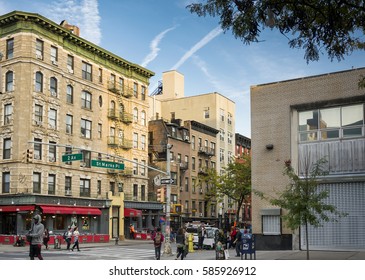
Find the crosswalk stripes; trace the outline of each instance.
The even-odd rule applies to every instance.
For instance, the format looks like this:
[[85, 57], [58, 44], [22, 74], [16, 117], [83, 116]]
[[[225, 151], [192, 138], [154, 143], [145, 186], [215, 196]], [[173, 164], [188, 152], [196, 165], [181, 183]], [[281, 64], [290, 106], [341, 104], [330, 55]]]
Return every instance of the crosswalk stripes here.
[[154, 249], [141, 249], [131, 248], [120, 246], [116, 247], [102, 247], [88, 248], [84, 249], [80, 248], [81, 252], [75, 251], [66, 252], [69, 258], [75, 258], [73, 257], [79, 258], [83, 256], [93, 256], [99, 259], [117, 259], [136, 260], [149, 259], [153, 259], [155, 255]]

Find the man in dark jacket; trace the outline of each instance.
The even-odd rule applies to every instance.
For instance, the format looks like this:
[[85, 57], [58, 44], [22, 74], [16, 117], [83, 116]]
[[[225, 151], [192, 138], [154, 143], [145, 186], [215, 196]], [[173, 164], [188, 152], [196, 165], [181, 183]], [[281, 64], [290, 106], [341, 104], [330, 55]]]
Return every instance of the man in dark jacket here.
[[43, 240], [44, 229], [44, 225], [41, 222], [41, 216], [37, 214], [33, 217], [33, 225], [31, 229], [27, 235], [31, 237], [30, 246], [30, 251], [29, 255], [31, 260], [34, 260], [34, 257], [38, 257], [39, 260], [43, 260], [43, 258], [41, 254], [41, 248]]
[[242, 242], [242, 233], [239, 229], [239, 228], [236, 227], [236, 231], [237, 231], [235, 239], [235, 243], [236, 257], [240, 257], [241, 256]]

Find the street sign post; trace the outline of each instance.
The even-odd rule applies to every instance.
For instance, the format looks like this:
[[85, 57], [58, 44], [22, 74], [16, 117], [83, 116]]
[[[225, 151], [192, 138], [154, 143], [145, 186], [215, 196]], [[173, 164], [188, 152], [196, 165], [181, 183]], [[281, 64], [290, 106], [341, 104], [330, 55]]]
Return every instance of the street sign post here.
[[92, 160], [91, 162], [91, 166], [96, 167], [112, 169], [124, 170], [124, 163], [111, 162], [107, 161], [96, 160]]
[[163, 185], [169, 184], [173, 184], [174, 183], [174, 179], [168, 178], [168, 177], [166, 178], [162, 178], [160, 179], [160, 183]]
[[68, 154], [62, 155], [62, 162], [66, 162], [73, 161], [82, 160], [83, 158], [83, 157], [82, 153], [77, 153], [79, 154]]

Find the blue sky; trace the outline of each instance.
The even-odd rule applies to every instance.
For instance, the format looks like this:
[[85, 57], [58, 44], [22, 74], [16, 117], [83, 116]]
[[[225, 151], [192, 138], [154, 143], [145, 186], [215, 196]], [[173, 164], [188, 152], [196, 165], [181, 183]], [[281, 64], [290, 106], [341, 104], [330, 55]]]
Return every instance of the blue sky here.
[[236, 103], [236, 132], [251, 137], [250, 112], [250, 86], [260, 84], [350, 69], [365, 66], [365, 52], [355, 52], [341, 61], [330, 61], [324, 53], [320, 61], [307, 63], [304, 59], [304, 50], [290, 49], [286, 38], [274, 31], [264, 30], [259, 43], [245, 45], [228, 31], [224, 34], [219, 27], [218, 19], [209, 17], [201, 18], [191, 13], [184, 7], [195, 0], [31, 0], [0, 0], [0, 14], [18, 10], [38, 13], [58, 23], [65, 19], [70, 23], [80, 26], [80, 36], [102, 47], [131, 62], [139, 64], [155, 72], [149, 91], [152, 92], [165, 71], [174, 69], [185, 75], [185, 96], [189, 96], [212, 92], [218, 92]]

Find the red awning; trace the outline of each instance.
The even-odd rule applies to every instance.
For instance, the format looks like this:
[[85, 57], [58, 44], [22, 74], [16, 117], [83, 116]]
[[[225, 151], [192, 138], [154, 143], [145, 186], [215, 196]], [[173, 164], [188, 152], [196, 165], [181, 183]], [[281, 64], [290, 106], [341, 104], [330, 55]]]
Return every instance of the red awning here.
[[142, 211], [140, 210], [135, 209], [131, 208], [124, 208], [124, 216], [127, 217], [135, 217], [142, 216]]
[[35, 206], [31, 205], [24, 205], [20, 206], [12, 205], [10, 206], [0, 206], [0, 212], [11, 212], [26, 211], [30, 211], [35, 209]]
[[65, 214], [84, 215], [101, 215], [101, 210], [97, 208], [87, 207], [71, 207], [57, 206], [39, 205], [42, 209], [44, 214]]

